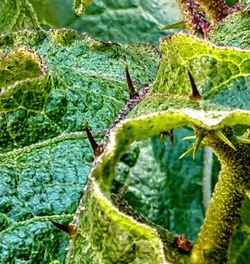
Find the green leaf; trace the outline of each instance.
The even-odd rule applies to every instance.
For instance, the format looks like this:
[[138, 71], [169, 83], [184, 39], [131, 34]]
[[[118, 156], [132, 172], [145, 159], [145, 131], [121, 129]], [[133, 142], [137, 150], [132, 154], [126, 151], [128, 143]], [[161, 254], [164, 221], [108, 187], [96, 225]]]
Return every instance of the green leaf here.
[[0, 33], [4, 32], [15, 31], [22, 29], [39, 29], [40, 27], [37, 17], [32, 5], [30, 4], [28, 0], [9, 0], [7, 1], [1, 1], [0, 6], [1, 13], [0, 22]]
[[89, 5], [87, 7], [84, 15], [80, 17], [76, 16], [71, 8], [72, 0], [63, 1], [57, 0], [46, 0], [42, 1], [36, 0], [30, 0], [36, 11], [39, 21], [43, 27], [51, 27], [55, 28], [62, 27], [67, 27], [88, 33], [90, 35], [105, 40], [113, 41], [125, 44], [141, 42], [148, 42], [158, 44], [160, 37], [168, 31], [162, 32], [161, 30], [164, 25], [171, 24], [182, 20], [181, 12], [175, 0], [145, 0], [141, 1], [139, 0], [127, 1], [121, 0], [115, 1], [111, 0], [101, 1], [94, 1]]
[[0, 246], [0, 263], [20, 262], [25, 263], [48, 263], [53, 260], [64, 261], [68, 240], [67, 236], [55, 227], [50, 220], [65, 224], [70, 222], [81, 197], [85, 183], [93, 161], [92, 151], [84, 130], [83, 125], [88, 121], [95, 137], [98, 142], [129, 98], [129, 93], [125, 77], [125, 65], [128, 64], [133, 82], [138, 90], [151, 82], [155, 76], [157, 63], [157, 53], [151, 46], [143, 45], [137, 45], [124, 48], [118, 45], [96, 41], [83, 34], [68, 30], [53, 30], [48, 32], [44, 31], [24, 31], [0, 36], [0, 59], [1, 71], [0, 118], [1, 122], [0, 133], [0, 170], [2, 176], [0, 180], [0, 221], [1, 225]]
[[[163, 131], [185, 126], [195, 126], [206, 131], [217, 130], [238, 125], [250, 125], [249, 100], [247, 90], [247, 83], [249, 79], [249, 71], [246, 65], [250, 57], [250, 52], [227, 47], [219, 47], [187, 35], [175, 35], [161, 42], [162, 59], [156, 79], [150, 91], [145, 97], [130, 113], [127, 118], [111, 131], [110, 140], [102, 154], [92, 170], [87, 194], [80, 204], [78, 212], [74, 220], [78, 224], [79, 232], [71, 242], [67, 263], [77, 263], [83, 254], [90, 262], [107, 263], [116, 262], [120, 259], [130, 259], [130, 263], [145, 262], [145, 251], [147, 255], [147, 263], [162, 263], [163, 259], [177, 263], [185, 262], [185, 258], [173, 250], [169, 252], [173, 242], [170, 235], [166, 235], [162, 241], [162, 232], [151, 223], [144, 220], [122, 204], [118, 204], [119, 210], [111, 202], [111, 184], [115, 176], [115, 167], [132, 142], [144, 140], [154, 135], [158, 135]], [[191, 97], [192, 89], [188, 75], [188, 69], [191, 73], [203, 99], [194, 101]], [[162, 247], [166, 251], [163, 255]], [[84, 203], [86, 209], [82, 209]], [[116, 245], [122, 245], [119, 249]], [[114, 237], [120, 240], [114, 240]]]
[[185, 128], [174, 130], [175, 146], [173, 147], [167, 137], [161, 141], [158, 135], [148, 140], [138, 143], [133, 143], [132, 146], [140, 147], [140, 153], [132, 167], [126, 164], [122, 158], [118, 165], [115, 179], [123, 185], [126, 181], [130, 184], [124, 199], [139, 213], [152, 222], [176, 234], [184, 234], [190, 239], [195, 240], [203, 220], [204, 211], [202, 201], [202, 194], [203, 158], [203, 151], [198, 151], [197, 156], [194, 162], [191, 155], [180, 161], [179, 157], [192, 143], [182, 140], [182, 138], [193, 133], [191, 129]]
[[225, 45], [249, 49], [250, 47], [250, 33], [249, 29], [250, 17], [248, 11], [243, 11], [245, 12], [240, 12], [234, 13], [230, 15], [225, 19], [220, 22], [212, 28], [209, 32], [209, 40], [217, 44], [221, 45]]

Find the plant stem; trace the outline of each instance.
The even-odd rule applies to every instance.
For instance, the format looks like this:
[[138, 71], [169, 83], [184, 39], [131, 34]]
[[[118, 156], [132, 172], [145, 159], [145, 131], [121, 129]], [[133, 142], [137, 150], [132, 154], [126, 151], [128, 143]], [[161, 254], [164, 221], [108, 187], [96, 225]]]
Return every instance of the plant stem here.
[[250, 179], [250, 159], [247, 153], [246, 147], [242, 144], [237, 145], [237, 151], [235, 151], [219, 139], [211, 132], [206, 138], [208, 144], [213, 150], [221, 162], [221, 170], [217, 184], [205, 218], [205, 220], [191, 254], [191, 263], [196, 264], [210, 264], [227, 263], [227, 250], [234, 230], [239, 221], [242, 204], [245, 197], [245, 187]]

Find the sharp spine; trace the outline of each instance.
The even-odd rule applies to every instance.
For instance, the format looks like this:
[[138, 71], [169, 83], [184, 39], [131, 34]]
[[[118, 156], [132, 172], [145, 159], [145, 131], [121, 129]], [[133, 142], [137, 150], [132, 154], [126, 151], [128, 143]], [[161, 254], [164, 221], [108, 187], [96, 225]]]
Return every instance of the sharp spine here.
[[129, 90], [129, 95], [130, 99], [134, 98], [134, 97], [139, 95], [135, 90], [135, 89], [133, 85], [132, 80], [129, 73], [128, 66], [126, 63], [125, 70], [125, 71], [127, 83]]
[[65, 232], [71, 236], [71, 237], [74, 236], [77, 231], [77, 229], [72, 225], [67, 225], [56, 222], [52, 220], [50, 220], [53, 225], [59, 229]]
[[188, 140], [195, 140], [196, 136], [189, 136], [182, 138], [183, 141]]
[[184, 152], [179, 158], [180, 159], [184, 158], [186, 156], [193, 151], [194, 146], [191, 147]]
[[226, 136], [219, 130], [217, 130], [216, 132], [215, 130], [215, 135], [220, 139], [226, 144], [236, 151], [237, 150], [236, 148]]
[[101, 147], [99, 146], [101, 145], [98, 145], [93, 136], [90, 130], [87, 121], [84, 126], [84, 128], [85, 130], [90, 143], [93, 150], [94, 154], [96, 157], [102, 154], [103, 151]]
[[192, 89], [192, 95], [188, 98], [193, 99], [201, 99], [202, 97], [199, 92], [194, 80], [192, 75], [190, 71], [188, 69], [188, 74]]
[[195, 141], [193, 147], [193, 160], [197, 159], [196, 158], [196, 154], [202, 141], [205, 136], [205, 135], [199, 132], [198, 132], [195, 138]]
[[237, 143], [248, 144], [250, 144], [250, 139], [245, 137], [234, 136], [236, 137], [234, 138]]
[[173, 129], [170, 130], [161, 132], [160, 137], [160, 139], [161, 143], [165, 135], [166, 137], [166, 134], [169, 138], [170, 142], [172, 145], [173, 146], [175, 145], [174, 138], [174, 136]]

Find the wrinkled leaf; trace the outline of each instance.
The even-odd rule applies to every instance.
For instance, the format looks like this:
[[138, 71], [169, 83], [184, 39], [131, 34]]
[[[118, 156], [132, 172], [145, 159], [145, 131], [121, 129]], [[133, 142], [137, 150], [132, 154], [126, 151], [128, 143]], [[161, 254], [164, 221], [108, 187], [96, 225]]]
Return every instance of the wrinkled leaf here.
[[15, 31], [22, 29], [39, 29], [40, 27], [37, 17], [32, 5], [30, 4], [28, 0], [9, 0], [7, 1], [1, 1], [0, 4], [1, 15], [0, 20], [0, 33], [4, 32]]
[[239, 12], [233, 14], [229, 16], [225, 19], [220, 22], [211, 29], [209, 33], [209, 38], [211, 41], [220, 45], [225, 45], [232, 46], [249, 49], [250, 47], [250, 39], [249, 20], [250, 20], [248, 12]]
[[150, 140], [144, 141], [141, 144], [135, 143], [140, 149], [140, 154], [132, 168], [123, 161], [120, 162], [116, 173], [116, 179], [123, 184], [127, 182], [130, 184], [126, 194], [125, 199], [135, 210], [154, 223], [163, 227], [176, 234], [184, 234], [190, 239], [195, 240], [203, 220], [204, 211], [202, 201], [202, 195], [203, 157], [203, 151], [199, 151], [195, 161], [194, 162], [191, 155], [185, 159], [179, 160], [180, 155], [191, 146], [191, 142], [183, 141], [182, 138], [193, 135], [193, 130], [187, 129], [174, 130], [175, 144], [174, 148], [171, 144], [167, 136], [161, 141], [159, 135], [155, 136]]
[[111, 0], [99, 1], [94, 1], [89, 5], [87, 7], [84, 15], [80, 17], [76, 16], [72, 8], [71, 9], [72, 1], [70, 0], [65, 1], [55, 0], [47, 0], [43, 1], [35, 0], [30, 0], [36, 11], [39, 21], [43, 27], [69, 27], [89, 34], [100, 39], [113, 41], [125, 44], [139, 42], [149, 42], [158, 44], [159, 38], [168, 31], [162, 32], [161, 30], [163, 26], [177, 22], [182, 19], [180, 10], [175, 0], [162, 0], [158, 1], [154, 0], [137, 0], [127, 1], [121, 0], [115, 1]]
[[84, 132], [83, 126], [87, 120], [98, 142], [102, 138], [105, 132], [128, 99], [129, 94], [125, 77], [125, 64], [129, 65], [132, 78], [138, 90], [153, 80], [156, 72], [157, 55], [151, 46], [139, 45], [124, 49], [118, 45], [96, 41], [83, 34], [79, 34], [73, 31], [59, 30], [54, 30], [49, 32], [41, 31], [36, 32], [30, 31], [19, 32], [1, 36], [0, 41], [1, 86], [0, 103], [1, 107], [0, 116], [1, 121], [0, 136], [0, 168], [2, 176], [0, 180], [0, 221], [1, 225], [0, 248], [0, 263], [49, 263], [52, 259], [57, 259], [63, 262], [68, 241], [67, 236], [53, 225], [50, 220], [67, 224], [71, 220], [83, 192], [83, 188], [93, 160], [92, 150]]
[[[231, 48], [221, 48], [201, 40], [195, 39], [187, 35], [176, 35], [166, 39], [161, 43], [162, 59], [156, 79], [150, 91], [145, 97], [130, 113], [127, 119], [122, 122], [111, 132], [110, 141], [101, 157], [92, 169], [88, 192], [81, 203], [86, 205], [85, 209], [81, 209], [81, 205], [74, 221], [78, 223], [79, 232], [70, 245], [68, 263], [78, 262], [80, 257], [84, 254], [97, 263], [108, 263], [118, 261], [121, 257], [125, 259], [130, 257], [130, 263], [136, 263], [145, 259], [145, 255], [141, 253], [143, 249], [148, 256], [147, 263], [162, 263], [165, 256], [169, 261], [178, 260], [180, 264], [184, 259], [180, 260], [176, 253], [167, 251], [171, 246], [170, 240], [166, 239], [164, 243], [168, 245], [164, 256], [162, 250], [161, 232], [150, 223], [145, 226], [140, 224], [143, 220], [134, 213], [134, 219], [126, 215], [132, 213], [126, 208], [119, 207], [120, 211], [110, 203], [110, 190], [112, 181], [115, 176], [115, 166], [123, 155], [130, 144], [134, 141], [144, 140], [154, 135], [159, 135], [161, 132], [180, 127], [194, 125], [205, 130], [217, 130], [229, 126], [233, 127], [237, 124], [249, 125], [250, 121], [247, 87], [249, 79], [249, 71], [246, 65], [250, 57], [250, 53], [243, 50]], [[187, 73], [188, 69], [192, 74], [203, 100], [198, 101], [190, 99], [192, 89]], [[124, 245], [118, 249], [111, 242], [113, 237], [119, 237], [119, 245]], [[99, 224], [91, 226], [87, 219]], [[99, 234], [97, 241], [92, 238]], [[148, 244], [150, 235], [152, 243]], [[107, 231], [110, 236], [104, 236]], [[124, 251], [125, 247], [129, 251]], [[107, 229], [108, 224], [111, 228]]]

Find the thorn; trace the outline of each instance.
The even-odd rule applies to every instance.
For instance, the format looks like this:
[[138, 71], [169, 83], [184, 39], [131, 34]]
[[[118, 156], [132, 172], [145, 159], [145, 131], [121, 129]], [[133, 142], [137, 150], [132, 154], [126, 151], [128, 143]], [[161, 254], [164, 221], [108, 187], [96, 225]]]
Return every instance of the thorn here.
[[168, 132], [164, 131], [160, 133], [160, 142], [162, 143], [164, 137], [165, 137], [167, 133]]
[[102, 154], [103, 150], [102, 149], [97, 143], [94, 138], [90, 130], [87, 121], [84, 126], [84, 128], [86, 132], [88, 138], [94, 153], [94, 154], [96, 157]]
[[188, 69], [188, 74], [192, 89], [192, 95], [188, 98], [193, 99], [198, 99], [198, 100], [202, 98], [195, 83], [192, 75], [190, 71]]
[[220, 139], [226, 144], [236, 151], [237, 149], [235, 147], [227, 137], [219, 130], [217, 130], [216, 132], [215, 130], [215, 135]]
[[175, 144], [174, 139], [174, 135], [173, 131], [174, 133], [173, 129], [169, 130], [168, 129], [167, 133], [170, 141], [173, 147]]
[[129, 95], [130, 99], [134, 98], [134, 97], [139, 95], [135, 90], [130, 76], [128, 68], [128, 66], [126, 63], [125, 70], [127, 83], [129, 90]]
[[246, 144], [250, 144], [250, 138], [236, 136], [235, 139], [236, 142], [239, 143]]
[[118, 196], [118, 201], [119, 201], [123, 200], [127, 192], [129, 187], [131, 184], [131, 183], [129, 180], [123, 187], [119, 189]]
[[173, 129], [170, 130], [161, 132], [160, 137], [160, 141], [161, 143], [165, 135], [166, 137], [166, 134], [169, 138], [170, 142], [172, 145], [173, 146], [175, 145], [174, 138], [174, 136]]
[[174, 237], [174, 242], [177, 247], [181, 253], [190, 253], [192, 250], [193, 246], [191, 242], [183, 235], [178, 236]]
[[184, 141], [185, 140], [195, 140], [196, 138], [196, 136], [188, 136], [181, 139]]
[[179, 157], [179, 160], [183, 158], [187, 155], [193, 151], [194, 146], [191, 147]]
[[61, 224], [52, 220], [50, 220], [51, 223], [59, 229], [67, 233], [67, 235], [68, 233], [70, 237], [72, 237], [76, 234], [77, 230], [76, 227], [72, 226], [74, 225], [69, 225]]
[[200, 133], [197, 133], [193, 147], [193, 160], [197, 159], [196, 158], [196, 154], [202, 141], [205, 136], [205, 135], [199, 132]]

